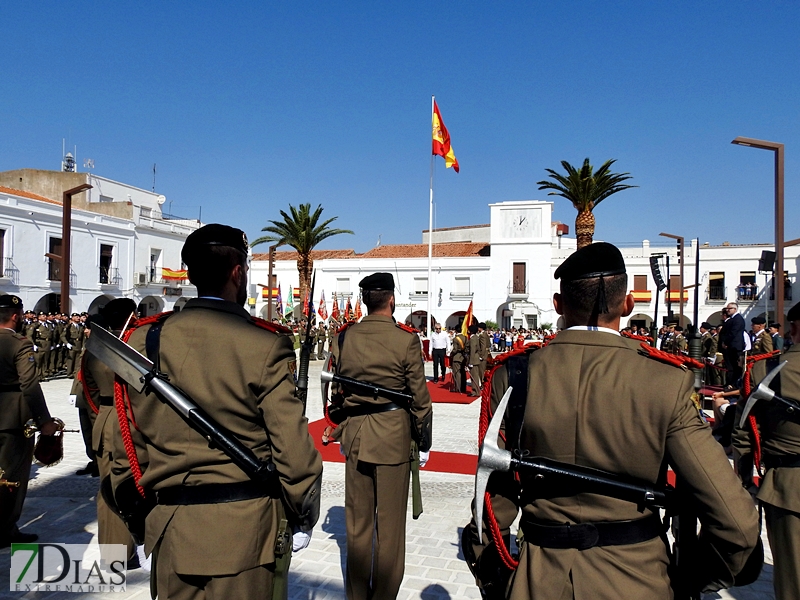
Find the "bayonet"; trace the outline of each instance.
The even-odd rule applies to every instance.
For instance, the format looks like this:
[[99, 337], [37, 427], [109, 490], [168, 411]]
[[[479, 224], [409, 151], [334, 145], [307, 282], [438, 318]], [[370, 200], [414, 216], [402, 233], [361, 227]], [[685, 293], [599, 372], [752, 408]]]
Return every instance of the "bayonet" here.
[[194, 429], [207, 439], [210, 444], [218, 448], [252, 479], [262, 481], [271, 477], [274, 472], [274, 464], [260, 461], [251, 450], [215, 421], [190, 398], [169, 382], [162, 373], [157, 372], [152, 362], [133, 348], [102, 327], [94, 325], [86, 344], [86, 350], [102, 362], [139, 393], [147, 388], [152, 391], [169, 406], [173, 409]]
[[510, 451], [498, 448], [497, 440], [500, 429], [513, 388], [509, 387], [503, 396], [492, 418], [481, 446], [476, 474], [474, 506], [478, 539], [482, 540], [482, 524], [484, 505], [484, 498], [489, 477], [495, 471], [526, 470], [543, 481], [566, 482], [580, 485], [582, 493], [594, 493], [632, 502], [640, 506], [653, 509], [665, 507], [670, 499], [670, 491], [665, 488], [658, 488], [644, 482], [627, 479], [615, 474], [588, 467], [565, 463], [542, 457], [515, 458]]
[[762, 400], [768, 402], [775, 401], [785, 406], [787, 412], [791, 414], [796, 411], [800, 411], [800, 404], [796, 401], [792, 399], [784, 398], [776, 394], [769, 386], [780, 371], [784, 368], [788, 361], [784, 361], [767, 374], [761, 381], [757, 387], [750, 395], [747, 400], [740, 419], [739, 427], [744, 428], [748, 417], [757, 401]]

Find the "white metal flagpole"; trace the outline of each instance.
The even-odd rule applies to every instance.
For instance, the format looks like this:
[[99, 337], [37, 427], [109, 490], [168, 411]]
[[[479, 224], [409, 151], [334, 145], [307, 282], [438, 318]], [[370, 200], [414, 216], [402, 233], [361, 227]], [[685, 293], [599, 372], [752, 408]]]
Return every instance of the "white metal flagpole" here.
[[[433, 289], [432, 284], [432, 262], [433, 230], [433, 187], [434, 165], [434, 156], [432, 152], [431, 156], [430, 175], [429, 217], [428, 271], [427, 282], [428, 303], [427, 310], [427, 329], [426, 336], [430, 341], [431, 337], [431, 316]], [[431, 108], [431, 123], [433, 123], [434, 108], [435, 96], [432, 95]], [[431, 347], [429, 342], [429, 351]]]

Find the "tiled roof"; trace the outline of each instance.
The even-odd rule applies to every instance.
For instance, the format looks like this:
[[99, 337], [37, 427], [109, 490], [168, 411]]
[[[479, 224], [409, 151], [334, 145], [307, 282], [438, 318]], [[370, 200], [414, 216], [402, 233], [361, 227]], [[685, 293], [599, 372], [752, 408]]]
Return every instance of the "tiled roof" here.
[[[311, 260], [335, 259], [355, 257], [357, 253], [352, 249], [345, 249], [343, 250], [313, 250], [311, 253]], [[275, 260], [297, 260], [297, 252], [293, 250], [289, 251], [276, 251], [275, 256]], [[269, 257], [268, 253], [253, 254], [253, 261], [268, 261]]]
[[[471, 229], [483, 228], [487, 228], [491, 226], [490, 224], [479, 224], [477, 225], [473, 225], [450, 227], [440, 228], [436, 228], [434, 232], [449, 231], [453, 231]], [[422, 233], [427, 233], [430, 229], [424, 229]]]
[[46, 202], [52, 204], [61, 205], [62, 203], [39, 195], [25, 191], [9, 188], [4, 186], [0, 186], [0, 192], [13, 195]]
[[[376, 247], [365, 253], [357, 256], [361, 258], [420, 258], [428, 256], [428, 244], [402, 244], [400, 245], [384, 245]], [[433, 243], [433, 257], [456, 257], [489, 256], [490, 245], [486, 243], [464, 242], [456, 242], [452, 243]]]

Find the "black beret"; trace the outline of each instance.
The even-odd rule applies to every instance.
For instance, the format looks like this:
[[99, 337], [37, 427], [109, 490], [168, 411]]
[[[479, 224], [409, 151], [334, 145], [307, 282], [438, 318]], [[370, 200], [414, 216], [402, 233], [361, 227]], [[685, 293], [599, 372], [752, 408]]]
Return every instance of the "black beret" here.
[[610, 243], [598, 242], [581, 248], [568, 257], [557, 269], [554, 275], [555, 279], [560, 279], [568, 281], [616, 275], [627, 273], [623, 257], [619, 249]]
[[675, 331], [676, 331], [680, 332], [684, 330], [682, 326], [678, 325], [675, 326]]
[[0, 296], [0, 308], [16, 308], [21, 310], [23, 307], [22, 300], [18, 297], [14, 295], [9, 295], [8, 294]]
[[485, 330], [487, 327], [485, 322], [480, 322], [478, 325], [478, 327]]
[[780, 324], [776, 322], [771, 322], [769, 325], [770, 328], [773, 328], [780, 329]]
[[362, 290], [381, 291], [393, 291], [395, 286], [393, 277], [391, 273], [378, 272], [364, 278], [359, 282], [359, 286]]
[[118, 329], [123, 327], [132, 313], [136, 311], [136, 304], [133, 300], [126, 298], [118, 298], [107, 303], [100, 311], [100, 313], [108, 325], [112, 329]]
[[762, 325], [766, 323], [766, 319], [762, 316], [758, 316], [751, 319], [751, 323], [754, 324], [758, 324]]
[[473, 334], [478, 332], [478, 325], [473, 323], [473, 324], [468, 327], [468, 329], [469, 333]]
[[71, 312], [71, 317], [81, 316], [78, 314], [80, 313], [73, 312], [72, 314]]
[[249, 245], [246, 235], [242, 230], [225, 225], [219, 224], [208, 224], [194, 231], [188, 236], [181, 252], [181, 256], [184, 263], [189, 264], [197, 250], [203, 247], [216, 246], [231, 247], [247, 256]]
[[38, 314], [38, 316], [47, 316], [45, 312], [41, 311]]
[[800, 303], [793, 306], [788, 312], [787, 317], [788, 322], [792, 322], [800, 320]]
[[704, 323], [701, 323], [700, 327], [704, 329], [710, 329], [713, 327], [710, 323], [706, 322], [702, 322]]

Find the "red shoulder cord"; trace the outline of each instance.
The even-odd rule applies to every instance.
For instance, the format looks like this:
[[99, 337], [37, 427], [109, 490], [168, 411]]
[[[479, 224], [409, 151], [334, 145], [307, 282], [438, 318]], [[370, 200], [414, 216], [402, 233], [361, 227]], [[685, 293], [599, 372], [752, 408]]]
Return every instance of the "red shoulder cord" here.
[[396, 322], [396, 326], [401, 329], [407, 332], [415, 334], [419, 331], [415, 328], [404, 323]]
[[[119, 377], [115, 375], [114, 390], [114, 400], [122, 438], [136, 487], [141, 496], [145, 498], [145, 493], [140, 484], [142, 473], [132, 438], [128, 414], [130, 410], [130, 420], [136, 425], [129, 396], [127, 392], [127, 387]], [[140, 327], [158, 322], [165, 319], [173, 313], [171, 311], [133, 321], [123, 335], [121, 340], [127, 343], [134, 331]]]
[[664, 363], [680, 367], [703, 369], [706, 366], [702, 363], [686, 355], [678, 355], [669, 353], [655, 348], [644, 342], [639, 345], [647, 356]]
[[276, 323], [267, 321], [263, 319], [256, 317], [252, 317], [252, 323], [258, 327], [265, 330], [278, 334], [292, 334], [291, 330], [286, 327]]
[[89, 387], [85, 380], [84, 372], [86, 356], [85, 351], [81, 359], [81, 364], [76, 376], [81, 383], [84, 396], [90, 408], [94, 414], [99, 414], [99, 408], [94, 403], [91, 398], [90, 391], [97, 391], [97, 388], [89, 388]]
[[[781, 353], [779, 349], [772, 352], [758, 355], [747, 356], [743, 379], [743, 387], [744, 401], [748, 398], [751, 392], [751, 373], [754, 363], [777, 356]], [[755, 414], [751, 413], [748, 417], [748, 423], [752, 431], [754, 443], [753, 458], [757, 474], [762, 478], [761, 463], [762, 451], [760, 434], [758, 430]]]
[[627, 332], [620, 332], [622, 336], [628, 338], [632, 339], [651, 344], [653, 340], [651, 336], [645, 336], [637, 335]]
[[[479, 420], [479, 441], [484, 440], [491, 418], [491, 395], [493, 375], [509, 358], [528, 354], [532, 350], [539, 349], [540, 345], [529, 344], [524, 348], [502, 354], [490, 361], [489, 367], [484, 375], [481, 392], [481, 408]], [[486, 516], [489, 527], [488, 532], [505, 566], [511, 570], [515, 570], [519, 563], [512, 556], [504, 541], [492, 506], [490, 493], [486, 491], [484, 495], [484, 501], [486, 509]], [[501, 437], [505, 443], [505, 436], [501, 433]]]

